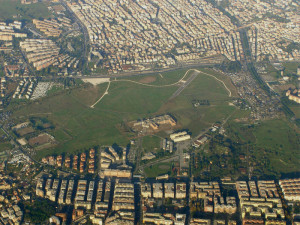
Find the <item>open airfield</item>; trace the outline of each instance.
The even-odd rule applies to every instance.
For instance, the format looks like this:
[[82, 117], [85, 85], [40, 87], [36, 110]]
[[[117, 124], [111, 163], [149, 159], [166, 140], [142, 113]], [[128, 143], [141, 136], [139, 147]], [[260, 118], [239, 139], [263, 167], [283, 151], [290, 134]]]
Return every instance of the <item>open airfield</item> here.
[[[192, 134], [193, 138], [216, 122], [222, 122], [228, 118], [228, 123], [234, 124], [238, 120], [248, 116], [249, 112], [241, 110], [229, 103], [237, 98], [237, 93], [229, 78], [211, 69], [200, 69], [192, 81], [175, 97], [171, 98], [196, 71], [181, 70], [138, 77], [121, 78], [97, 85], [85, 84], [77, 88], [57, 91], [42, 99], [14, 108], [13, 117], [17, 123], [25, 121], [32, 117], [46, 118], [53, 123], [55, 128], [50, 131], [58, 143], [54, 147], [37, 151], [36, 158], [40, 158], [47, 155], [64, 153], [75, 153], [96, 146], [117, 144], [125, 147], [130, 140], [136, 138], [136, 134], [131, 131], [125, 124], [130, 121], [168, 113], [176, 119], [180, 129], [188, 129]], [[283, 135], [279, 133], [289, 131], [289, 141], [284, 144], [284, 148], [277, 149], [284, 152], [279, 154], [288, 154], [299, 142], [299, 131], [287, 124], [287, 129], [276, 131], [276, 135]], [[269, 140], [274, 132], [265, 132], [265, 125], [258, 125], [251, 131], [254, 138], [252, 141], [260, 147], [262, 138]], [[159, 138], [155, 138], [150, 141], [143, 141], [143, 147], [144, 151], [150, 151], [159, 146]], [[209, 104], [196, 107], [191, 103], [195, 100], [208, 100]], [[281, 165], [291, 162], [296, 169], [295, 160], [273, 160]], [[272, 141], [267, 141], [265, 148], [277, 148]], [[158, 132], [157, 137], [167, 137], [167, 132]], [[234, 130], [239, 133], [239, 129], [233, 126]], [[271, 130], [273, 126], [270, 121], [269, 125]], [[285, 125], [285, 120], [280, 122]], [[299, 158], [299, 153], [294, 156]], [[102, 97], [101, 101], [97, 100]]]
[[[184, 76], [186, 70], [179, 70], [179, 71], [140, 77], [128, 78], [128, 80], [121, 78], [111, 82], [107, 95], [92, 108], [90, 106], [94, 104], [104, 93], [109, 83], [103, 83], [96, 86], [89, 84], [84, 85], [78, 88], [68, 90], [60, 91], [42, 99], [20, 107], [13, 110], [16, 120], [23, 121], [33, 116], [45, 117], [55, 124], [55, 128], [51, 133], [59, 143], [52, 149], [45, 150], [38, 152], [38, 156], [46, 155], [51, 153], [72, 152], [98, 145], [109, 145], [115, 143], [122, 145], [127, 145], [134, 134], [123, 129], [121, 125], [129, 121], [153, 116], [159, 114], [170, 113], [176, 118], [182, 129], [189, 129], [193, 135], [198, 135], [199, 132], [213, 123], [225, 118], [236, 108], [228, 104], [235, 96], [229, 97], [228, 92], [222, 83], [209, 76], [200, 73], [176, 98], [169, 100], [173, 93], [182, 85], [175, 83]], [[193, 99], [207, 99], [211, 102], [211, 106], [202, 106], [196, 109], [192, 104]], [[225, 84], [234, 92], [234, 86], [220, 74], [215, 76], [223, 77]], [[149, 78], [153, 81], [150, 86], [140, 85], [140, 79], [142, 83]], [[192, 71], [190, 71], [184, 79], [188, 79]], [[204, 71], [215, 74], [214, 70]], [[135, 81], [138, 83], [130, 82], [129, 80]]]

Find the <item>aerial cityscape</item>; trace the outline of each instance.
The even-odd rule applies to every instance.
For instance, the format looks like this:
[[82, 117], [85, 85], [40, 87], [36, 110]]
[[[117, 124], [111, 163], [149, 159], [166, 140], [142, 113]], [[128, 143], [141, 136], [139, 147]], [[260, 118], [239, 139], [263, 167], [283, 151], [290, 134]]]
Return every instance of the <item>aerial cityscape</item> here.
[[300, 225], [300, 2], [296, 0], [0, 0], [0, 225], [36, 225], [40, 224], [69, 225], [142, 225]]

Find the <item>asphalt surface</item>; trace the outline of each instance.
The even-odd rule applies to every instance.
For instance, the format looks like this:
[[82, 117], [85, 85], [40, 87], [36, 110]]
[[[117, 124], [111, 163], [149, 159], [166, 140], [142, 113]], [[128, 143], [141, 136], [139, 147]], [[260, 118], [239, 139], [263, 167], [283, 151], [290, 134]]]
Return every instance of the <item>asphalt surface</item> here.
[[198, 73], [199, 72], [193, 72], [191, 76], [184, 82], [182, 84], [173, 94], [169, 99], [170, 100], [171, 100], [178, 96], [192, 81], [197, 77]]
[[81, 30], [84, 35], [83, 51], [81, 52], [83, 53], [82, 56], [83, 57], [85, 61], [87, 61], [88, 51], [89, 39], [87, 28], [85, 26], [77, 16], [69, 7], [65, 2], [62, 2], [63, 6], [68, 10], [75, 20], [77, 20], [77, 22]]

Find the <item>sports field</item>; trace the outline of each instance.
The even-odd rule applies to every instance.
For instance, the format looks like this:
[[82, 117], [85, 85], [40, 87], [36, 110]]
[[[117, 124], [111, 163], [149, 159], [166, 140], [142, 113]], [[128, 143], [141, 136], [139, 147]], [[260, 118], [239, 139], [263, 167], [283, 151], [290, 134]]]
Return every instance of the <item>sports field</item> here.
[[[32, 116], [46, 117], [55, 124], [55, 129], [51, 133], [59, 143], [57, 146], [51, 149], [39, 151], [36, 157], [57, 153], [78, 151], [99, 145], [110, 145], [116, 143], [119, 145], [127, 145], [133, 134], [122, 129], [120, 124], [124, 124], [129, 121], [161, 114], [169, 113], [173, 115], [182, 129], [189, 129], [193, 136], [198, 135], [201, 131], [217, 121], [221, 121], [230, 115], [236, 108], [228, 104], [235, 95], [235, 89], [226, 77], [211, 70], [202, 70], [205, 72], [213, 75], [224, 81], [224, 84], [212, 77], [200, 73], [176, 98], [169, 100], [172, 95], [180, 86], [180, 84], [168, 85], [175, 83], [183, 77], [187, 70], [180, 70], [159, 74], [154, 74], [149, 76], [129, 78], [138, 83], [131, 82], [124, 78], [109, 83], [104, 83], [97, 86], [87, 85], [75, 89], [63, 91], [56, 95], [54, 94], [40, 100], [13, 110], [16, 121], [23, 121]], [[204, 100], [209, 100], [210, 105], [196, 108], [191, 104], [194, 99]], [[108, 92], [93, 108], [89, 107], [93, 104], [100, 98], [107, 89], [108, 85], [110, 85]], [[232, 97], [229, 97], [228, 91], [224, 85], [232, 91]], [[189, 78], [192, 71], [186, 74], [185, 81]], [[159, 133], [161, 137], [167, 136], [167, 133]], [[145, 83], [152, 86], [141, 85], [140, 83]]]

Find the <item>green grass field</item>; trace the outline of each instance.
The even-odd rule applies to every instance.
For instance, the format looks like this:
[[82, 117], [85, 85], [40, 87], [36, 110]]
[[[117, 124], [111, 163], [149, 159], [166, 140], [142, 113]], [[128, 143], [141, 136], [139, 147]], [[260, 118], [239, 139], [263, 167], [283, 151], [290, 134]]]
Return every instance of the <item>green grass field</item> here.
[[10, 150], [12, 147], [10, 143], [8, 142], [3, 142], [5, 143], [1, 142], [0, 145], [0, 152], [3, 151]]
[[[200, 74], [178, 97], [170, 101], [166, 104], [161, 107], [160, 112], [169, 112], [174, 115], [178, 122], [183, 128], [188, 128], [192, 132], [192, 136], [196, 136], [202, 130], [210, 126], [215, 122], [224, 120], [227, 117], [235, 110], [235, 107], [229, 105], [229, 101], [233, 98], [228, 97], [228, 93], [222, 84], [212, 78], [205, 75]], [[196, 109], [192, 104], [192, 100], [208, 100], [211, 104], [208, 106], [200, 106]], [[211, 73], [212, 75], [212, 71], [205, 71]], [[226, 81], [226, 83], [230, 88], [230, 86]], [[234, 90], [234, 89], [231, 85], [231, 89]]]
[[294, 113], [296, 118], [299, 119], [300, 117], [300, 108], [297, 104], [297, 106], [289, 106], [289, 107]]
[[280, 72], [273, 67], [274, 66], [268, 63], [265, 64], [266, 68], [266, 72], [275, 79], [281, 78], [280, 77]]
[[0, 0], [0, 20], [13, 19], [25, 19], [29, 20], [35, 18], [47, 18], [51, 15], [45, 3], [40, 2], [32, 4], [26, 5], [20, 3], [20, 0]]
[[156, 177], [160, 175], [167, 174], [167, 172], [170, 176], [171, 172], [171, 168], [172, 164], [171, 162], [169, 163], [159, 163], [154, 165], [150, 167], [146, 167], [144, 170], [147, 177]]
[[[229, 101], [233, 98], [228, 97], [228, 93], [222, 84], [211, 77], [200, 74], [181, 94], [174, 99], [169, 100], [170, 97], [180, 86], [156, 87], [149, 87], [129, 82], [112, 82], [107, 95], [92, 109], [90, 107], [104, 92], [108, 84], [104, 83], [95, 87], [91, 85], [83, 85], [79, 88], [63, 91], [27, 105], [12, 110], [17, 122], [25, 120], [32, 115], [36, 116], [45, 117], [52, 121], [56, 128], [51, 133], [59, 143], [57, 146], [51, 149], [39, 151], [37, 154], [37, 158], [54, 153], [73, 152], [99, 145], [110, 145], [116, 143], [120, 145], [127, 145], [133, 134], [124, 132], [120, 127], [121, 123], [162, 114], [169, 113], [175, 116], [181, 129], [189, 129], [193, 135], [198, 135], [201, 131], [217, 121], [221, 121], [231, 114], [236, 108], [228, 105]], [[162, 73], [163, 81], [158, 79], [153, 82], [158, 85], [177, 82], [184, 74], [185, 70]], [[193, 107], [192, 102], [195, 99], [207, 99], [211, 102], [210, 106]], [[144, 148], [152, 148], [159, 145], [159, 141], [155, 141], [146, 139]], [[231, 83], [227, 81], [224, 76], [218, 74], [217, 76], [224, 79], [228, 87], [232, 88], [233, 93], [235, 91]], [[163, 131], [159, 134], [161, 137], [168, 136]], [[207, 70], [211, 75], [215, 71]]]
[[[230, 117], [225, 128], [229, 138], [236, 142], [250, 143], [253, 160], [257, 159], [260, 170], [265, 162], [262, 158], [267, 158], [269, 164], [265, 166], [272, 173], [299, 171], [299, 163], [300, 158], [298, 148], [300, 143], [299, 138], [299, 129], [283, 119], [266, 121], [256, 124], [247, 124], [248, 111], [240, 110], [229, 104], [236, 96], [236, 90], [228, 78], [209, 69], [203, 71], [213, 74], [218, 78], [223, 80], [232, 93], [232, 97], [229, 97], [228, 92], [220, 82], [211, 77], [200, 74], [174, 99], [169, 99], [179, 87], [178, 85], [165, 87], [150, 87], [126, 81], [111, 82], [108, 93], [94, 108], [90, 108], [103, 94], [109, 83], [94, 86], [85, 84], [77, 88], [60, 91], [38, 101], [28, 104], [11, 109], [14, 113], [15, 122], [23, 122], [31, 116], [46, 117], [55, 125], [55, 129], [50, 132], [59, 143], [53, 148], [37, 152], [37, 158], [55, 153], [59, 154], [63, 152], [74, 153], [99, 145], [111, 145], [115, 143], [123, 147], [136, 135], [126, 130], [122, 125], [129, 121], [169, 113], [177, 119], [178, 129], [188, 129], [194, 137], [217, 121], [221, 122]], [[133, 77], [132, 80], [139, 81], [146, 78], [148, 82], [152, 80], [149, 84], [164, 85], [170, 83], [174, 83], [184, 75], [185, 71], [181, 69], [180, 73], [175, 71], [172, 72], [140, 77]], [[166, 132], [162, 131], [153, 136], [143, 137], [142, 146], [146, 153], [160, 147], [160, 139], [169, 136]], [[150, 178], [170, 171], [170, 165], [162, 165], [158, 164], [150, 168], [145, 168], [145, 172]], [[192, 103], [193, 100], [208, 100], [210, 104], [195, 108]], [[148, 78], [155, 75], [156, 79]]]
[[0, 131], [0, 136], [5, 135], [5, 134], [1, 128]]
[[283, 62], [283, 67], [284, 65], [285, 69], [284, 73], [287, 74], [295, 74], [297, 73], [297, 69], [300, 65], [300, 63], [298, 62], [285, 62], [284, 64]]
[[268, 172], [279, 173], [286, 173], [300, 171], [300, 154], [299, 150], [300, 142], [300, 133], [298, 128], [293, 124], [283, 119], [274, 119], [251, 125], [243, 123], [238, 123], [231, 121], [228, 125], [226, 129], [229, 133], [229, 135], [234, 141], [245, 144], [249, 143], [251, 151], [251, 155], [259, 161], [263, 158], [266, 158], [269, 162], [267, 166]]
[[[266, 154], [267, 154], [273, 168], [273, 170], [278, 171], [287, 172], [300, 171], [300, 163], [299, 165], [300, 157], [299, 147], [300, 145], [300, 132], [290, 126], [287, 121], [281, 120], [272, 120], [270, 121], [266, 121], [259, 125], [260, 126], [255, 126], [253, 134], [256, 138], [256, 146], [261, 149], [266, 149]], [[260, 155], [260, 151], [255, 154]]]
[[144, 152], [157, 152], [155, 151], [160, 150], [160, 146], [161, 138], [157, 136], [153, 136], [153, 135], [151, 136], [147, 136], [143, 137], [142, 143], [143, 149], [144, 147]]
[[[2, 141], [1, 139], [0, 144], [0, 152], [3, 151], [5, 151], [11, 149], [12, 146], [11, 145], [9, 142], [9, 141], [6, 140]], [[2, 130], [1, 128], [0, 130], [0, 136], [1, 136], [5, 135], [6, 136], [5, 134]]]
[[180, 70], [166, 72], [164, 73], [157, 73], [148, 75], [138, 76], [129, 77], [121, 78], [122, 79], [126, 79], [135, 81], [140, 82], [144, 80], [144, 79], [148, 77], [152, 77], [155, 78], [155, 81], [151, 82], [151, 85], [164, 85], [173, 83], [177, 82], [180, 78], [182, 78], [184, 74], [187, 70], [185, 69], [178, 69]]
[[47, 95], [52, 95], [58, 92], [63, 90], [63, 86], [54, 85], [49, 91], [48, 89]]

